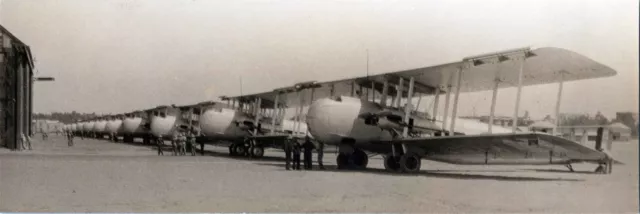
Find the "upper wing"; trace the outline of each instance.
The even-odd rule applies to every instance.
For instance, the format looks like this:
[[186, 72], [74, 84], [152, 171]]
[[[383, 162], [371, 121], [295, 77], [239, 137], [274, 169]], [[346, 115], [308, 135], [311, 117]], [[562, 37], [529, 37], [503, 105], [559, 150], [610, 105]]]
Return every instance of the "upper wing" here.
[[[401, 78], [405, 80], [403, 86], [407, 86], [409, 78], [413, 77], [415, 81], [415, 92], [421, 94], [434, 94], [436, 88], [442, 88], [441, 93], [446, 93], [446, 86], [455, 85], [455, 77], [459, 68], [463, 67], [460, 92], [469, 92], [491, 90], [494, 86], [496, 80], [500, 81], [499, 88], [515, 87], [518, 83], [519, 71], [522, 59], [526, 57], [523, 69], [523, 86], [552, 83], [562, 81], [570, 81], [611, 76], [615, 75], [616, 71], [606, 66], [579, 54], [568, 50], [550, 47], [546, 47], [524, 52], [520, 49], [510, 50], [466, 58], [461, 61], [426, 67], [362, 77], [317, 83], [319, 87], [314, 90], [314, 98], [325, 97], [331, 95], [357, 95], [360, 90], [364, 96], [363, 89], [374, 88], [377, 97], [380, 97], [385, 79], [389, 82], [388, 96], [396, 96], [397, 92], [394, 86], [399, 84]], [[294, 92], [280, 97], [280, 102], [290, 107], [299, 105], [300, 101]], [[248, 98], [263, 97], [263, 103], [275, 100], [277, 91], [267, 92], [244, 96]], [[302, 91], [303, 105], [307, 104], [311, 95], [310, 90]], [[288, 92], [296, 91], [294, 87], [282, 88]], [[407, 97], [405, 91], [402, 97]]]
[[[445, 162], [457, 164], [562, 164], [585, 161], [592, 162], [604, 161], [607, 157], [605, 153], [589, 148], [575, 142], [560, 137], [538, 133], [522, 133], [520, 134], [500, 134], [478, 135], [454, 136], [438, 137], [400, 140], [406, 145], [423, 154], [425, 159]], [[385, 149], [381, 147], [389, 147], [389, 142], [376, 142], [373, 149]]]
[[[518, 85], [518, 77], [521, 63], [525, 55], [521, 52], [510, 50], [470, 58], [466, 58], [462, 61], [430, 67], [420, 68], [390, 73], [389, 75], [407, 78], [414, 77], [417, 84], [428, 88], [432, 88], [455, 84], [452, 80], [459, 67], [463, 66], [463, 72], [460, 92], [469, 92], [491, 90], [494, 86], [495, 80], [500, 79], [499, 88], [513, 87]], [[614, 70], [577, 53], [563, 49], [547, 47], [531, 50], [526, 58], [523, 69], [523, 86], [552, 83], [562, 81], [570, 81], [611, 76], [617, 74]]]

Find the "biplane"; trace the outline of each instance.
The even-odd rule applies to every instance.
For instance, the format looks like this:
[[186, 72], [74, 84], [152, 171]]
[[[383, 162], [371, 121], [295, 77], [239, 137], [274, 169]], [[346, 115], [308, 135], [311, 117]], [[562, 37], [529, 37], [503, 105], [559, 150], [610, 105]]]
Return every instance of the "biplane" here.
[[[564, 82], [612, 76], [617, 73], [612, 69], [572, 51], [550, 47], [534, 49], [526, 47], [468, 57], [459, 61], [414, 69], [326, 82], [310, 81], [267, 92], [232, 97], [228, 99], [241, 101], [237, 108], [246, 109], [241, 103], [250, 102], [254, 105], [247, 111], [253, 113], [255, 126], [268, 123], [275, 124], [277, 120], [263, 121], [259, 113], [267, 112], [267, 115], [277, 115], [285, 109], [292, 108], [300, 116], [306, 107], [306, 121], [296, 119], [296, 124], [305, 123], [308, 128], [308, 135], [327, 145], [336, 145], [340, 151], [337, 160], [338, 168], [366, 168], [369, 156], [366, 152], [384, 155], [384, 169], [396, 172], [418, 172], [421, 168], [421, 160], [425, 159], [456, 164], [565, 164], [571, 169], [571, 162], [592, 162], [611, 169], [612, 159], [603, 152], [551, 134], [523, 132], [517, 131], [516, 122], [520, 104], [522, 86], [557, 83], [559, 87], [555, 111], [557, 117]], [[484, 133], [465, 133], [463, 125], [457, 115], [460, 93], [493, 90], [489, 122]], [[492, 126], [498, 88], [517, 87], [512, 130], [498, 130]], [[424, 112], [418, 111], [422, 96], [434, 96], [434, 104]], [[444, 95], [444, 115], [438, 116], [440, 99]], [[300, 131], [297, 124], [294, 132]]]

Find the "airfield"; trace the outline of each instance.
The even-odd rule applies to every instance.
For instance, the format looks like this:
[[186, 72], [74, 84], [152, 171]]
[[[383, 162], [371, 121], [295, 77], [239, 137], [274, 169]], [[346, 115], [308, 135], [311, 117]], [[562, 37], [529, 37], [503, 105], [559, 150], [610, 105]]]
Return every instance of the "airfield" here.
[[331, 147], [325, 154], [326, 171], [285, 171], [283, 152], [275, 150], [266, 150], [265, 158], [257, 160], [233, 158], [228, 156], [226, 147], [205, 146], [205, 156], [171, 156], [169, 151], [165, 151], [165, 156], [158, 156], [155, 148], [138, 144], [115, 143], [103, 140], [75, 138], [75, 147], [68, 148], [64, 137], [53, 135], [44, 143], [38, 134], [33, 140], [33, 150], [15, 153], [8, 150], [0, 150], [0, 211], [7, 212], [386, 212], [514, 212], [604, 213], [638, 212], [638, 141], [615, 142], [611, 154], [624, 164], [616, 164], [611, 175], [592, 174], [596, 166], [592, 164], [574, 164], [576, 172], [572, 173], [562, 166], [466, 166], [424, 161], [422, 172], [416, 175], [391, 174], [384, 172], [381, 156], [372, 157], [367, 171], [335, 171], [335, 153]]

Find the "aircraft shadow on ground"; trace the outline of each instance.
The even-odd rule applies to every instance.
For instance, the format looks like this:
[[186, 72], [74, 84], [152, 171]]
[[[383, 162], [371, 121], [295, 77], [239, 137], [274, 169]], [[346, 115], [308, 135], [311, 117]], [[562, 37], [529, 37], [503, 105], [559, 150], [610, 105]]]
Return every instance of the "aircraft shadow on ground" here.
[[[339, 170], [336, 165], [325, 165], [325, 169], [323, 170], [318, 169], [316, 165], [314, 165], [313, 171], [322, 171], [346, 173], [368, 173], [392, 176], [424, 176], [438, 178], [444, 178], [468, 180], [486, 180], [509, 181], [565, 181], [572, 182], [585, 181], [582, 179], [550, 178], [531, 177], [519, 176], [488, 175], [474, 174], [468, 174], [469, 170], [462, 170], [458, 171], [454, 170], [423, 170], [415, 174], [404, 174], [389, 172], [383, 169], [378, 169], [370, 168], [363, 170]], [[286, 165], [283, 163], [257, 163], [255, 164], [279, 167], [284, 170]], [[511, 172], [504, 169], [504, 171], [495, 171], [498, 172]]]
[[[284, 157], [280, 157], [266, 156], [259, 158], [252, 158], [244, 156], [230, 156], [227, 152], [223, 152], [213, 151], [205, 149], [204, 152], [200, 151], [199, 146], [196, 150], [197, 156], [202, 156], [203, 153], [205, 156], [209, 156], [226, 158], [238, 160], [258, 161], [271, 162], [276, 161], [280, 161], [284, 162], [285, 161]], [[144, 144], [141, 142], [125, 142], [121, 141], [115, 142], [105, 139], [102, 141], [117, 144], [123, 144], [135, 146], [148, 148], [153, 151], [157, 151], [157, 146], [154, 144]], [[171, 145], [166, 143], [162, 148], [163, 153], [171, 155], [172, 151]], [[101, 140], [103, 139], [93, 139], [96, 140]], [[187, 151], [188, 155], [191, 154]]]
[[[286, 158], [282, 157], [266, 156], [266, 155], [260, 158], [252, 158], [245, 156], [232, 156], [227, 152], [222, 152], [207, 150], [205, 148], [204, 153], [207, 156], [219, 157], [237, 160], [257, 161], [266, 162], [270, 162], [279, 161], [284, 162]], [[202, 150], [198, 149], [197, 148], [197, 152], [200, 156]]]
[[[153, 149], [157, 148], [155, 144], [145, 144], [142, 142], [125, 142], [121, 140], [120, 140], [117, 142], [112, 141], [105, 138], [105, 139], [86, 138], [84, 139], [89, 139], [98, 140], [98, 141], [111, 143], [118, 144], [132, 145], [133, 146], [149, 148]], [[163, 148], [163, 151], [167, 151], [170, 150], [170, 146], [166, 148]]]
[[576, 171], [572, 172], [568, 170], [550, 169], [530, 169], [529, 171], [541, 172], [558, 173], [576, 174], [600, 174], [593, 171]]
[[[467, 179], [484, 180], [515, 181], [569, 181], [573, 182], [585, 180], [581, 179], [547, 178], [515, 176], [490, 175], [470, 174], [467, 173], [480, 172], [513, 172], [524, 171], [522, 170], [423, 170], [416, 174], [402, 174], [389, 172], [383, 169], [378, 169], [370, 168], [363, 170], [338, 170], [336, 165], [325, 165], [325, 169], [320, 171], [338, 172], [345, 173], [369, 173], [393, 176], [426, 176], [440, 178]], [[231, 156], [226, 152], [213, 151], [204, 149], [203, 153], [200, 148], [196, 149], [198, 157], [204, 154], [206, 156], [219, 157], [237, 160], [268, 162], [281, 162], [279, 163], [255, 163], [261, 165], [279, 167], [283, 169], [285, 168], [285, 158], [281, 157], [265, 156], [261, 158], [251, 158], [244, 156]], [[530, 169], [525, 171], [546, 172], [559, 173], [597, 174], [595, 172], [589, 171], [579, 171], [571, 172], [567, 170], [549, 169]], [[130, 145], [148, 148], [153, 150], [157, 149], [155, 145], [148, 144], [144, 144], [141, 142], [132, 142], [134, 143], [120, 141], [115, 142], [104, 139], [105, 142]], [[172, 150], [171, 146], [166, 144], [163, 148], [163, 152], [171, 154]], [[317, 165], [314, 165], [314, 170], [318, 171]]]

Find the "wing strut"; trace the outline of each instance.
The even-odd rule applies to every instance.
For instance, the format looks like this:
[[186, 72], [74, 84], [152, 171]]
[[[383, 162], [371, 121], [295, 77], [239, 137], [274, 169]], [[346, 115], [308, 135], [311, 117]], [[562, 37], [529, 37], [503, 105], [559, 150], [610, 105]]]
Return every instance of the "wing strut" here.
[[455, 133], [455, 125], [457, 114], [459, 97], [461, 85], [461, 82], [463, 74], [463, 68], [462, 66], [458, 68], [456, 85], [456, 89], [453, 106], [452, 115], [452, 120], [451, 124], [450, 133], [453, 134]]
[[564, 75], [564, 71], [560, 71], [562, 72], [561, 77], [561, 81], [560, 79], [559, 85], [556, 104], [555, 109], [555, 126], [554, 126], [552, 134], [555, 135], [557, 135], [557, 128], [559, 125], [559, 110], [561, 102], [561, 98], [563, 89]]
[[497, 94], [500, 81], [498, 78], [499, 78], [499, 73], [500, 69], [496, 72], [494, 86], [492, 96], [492, 98], [490, 110], [489, 122], [488, 131], [490, 135], [492, 132], [492, 127], [494, 123], [495, 107], [497, 98]]
[[[407, 103], [406, 101], [404, 112], [405, 110], [404, 121], [405, 124], [409, 124], [410, 114], [412, 110], [412, 103], [411, 101], [413, 97], [414, 89], [414, 84], [415, 80], [412, 76], [409, 81], [409, 87], [407, 97]], [[408, 126], [404, 126], [403, 131], [403, 138], [407, 139], [409, 132], [409, 128]], [[403, 153], [405, 154], [409, 151], [404, 143], [402, 145]]]
[[518, 115], [519, 108], [520, 104], [522, 87], [524, 65], [527, 57], [523, 57], [521, 61], [518, 77], [518, 83], [516, 99], [515, 107], [513, 116], [512, 121], [512, 133], [515, 133], [517, 129]]
[[387, 102], [388, 86], [388, 81], [386, 78], [383, 83], [382, 95], [381, 96], [380, 104], [383, 108], [387, 106]]
[[[311, 87], [311, 92], [309, 102], [309, 107], [313, 102], [315, 90], [315, 87], [313, 87], [312, 89]], [[308, 127], [305, 131], [305, 136], [308, 136]], [[302, 113], [302, 107], [301, 109], [301, 115]]]
[[[259, 125], [262, 114], [262, 110], [263, 110], [261, 107], [262, 100], [260, 97], [256, 97], [254, 103], [256, 107], [255, 108], [254, 128], [254, 132], [253, 135], [256, 136], [260, 130], [257, 130], [261, 128], [260, 127]], [[272, 129], [273, 131], [273, 128]]]
[[435, 97], [433, 109], [433, 114], [432, 112], [433, 118], [433, 120], [435, 123], [438, 109], [440, 93], [440, 87], [439, 85], [436, 89], [435, 93]]
[[[449, 107], [451, 91], [452, 85], [451, 87], [452, 81], [453, 79], [451, 75], [449, 76], [449, 80], [446, 87], [447, 87], [447, 93], [445, 97], [445, 104], [444, 115], [442, 125], [442, 129], [446, 131], [444, 132], [447, 133], [449, 132], [446, 132], [447, 128], [448, 115], [449, 111]], [[449, 134], [445, 134], [447, 135]]]
[[276, 95], [273, 107], [273, 110], [271, 116], [271, 128], [270, 133], [273, 134], [274, 134], [275, 130], [276, 118], [276, 114], [277, 110], [279, 110], [278, 106], [280, 93], [278, 92]]

